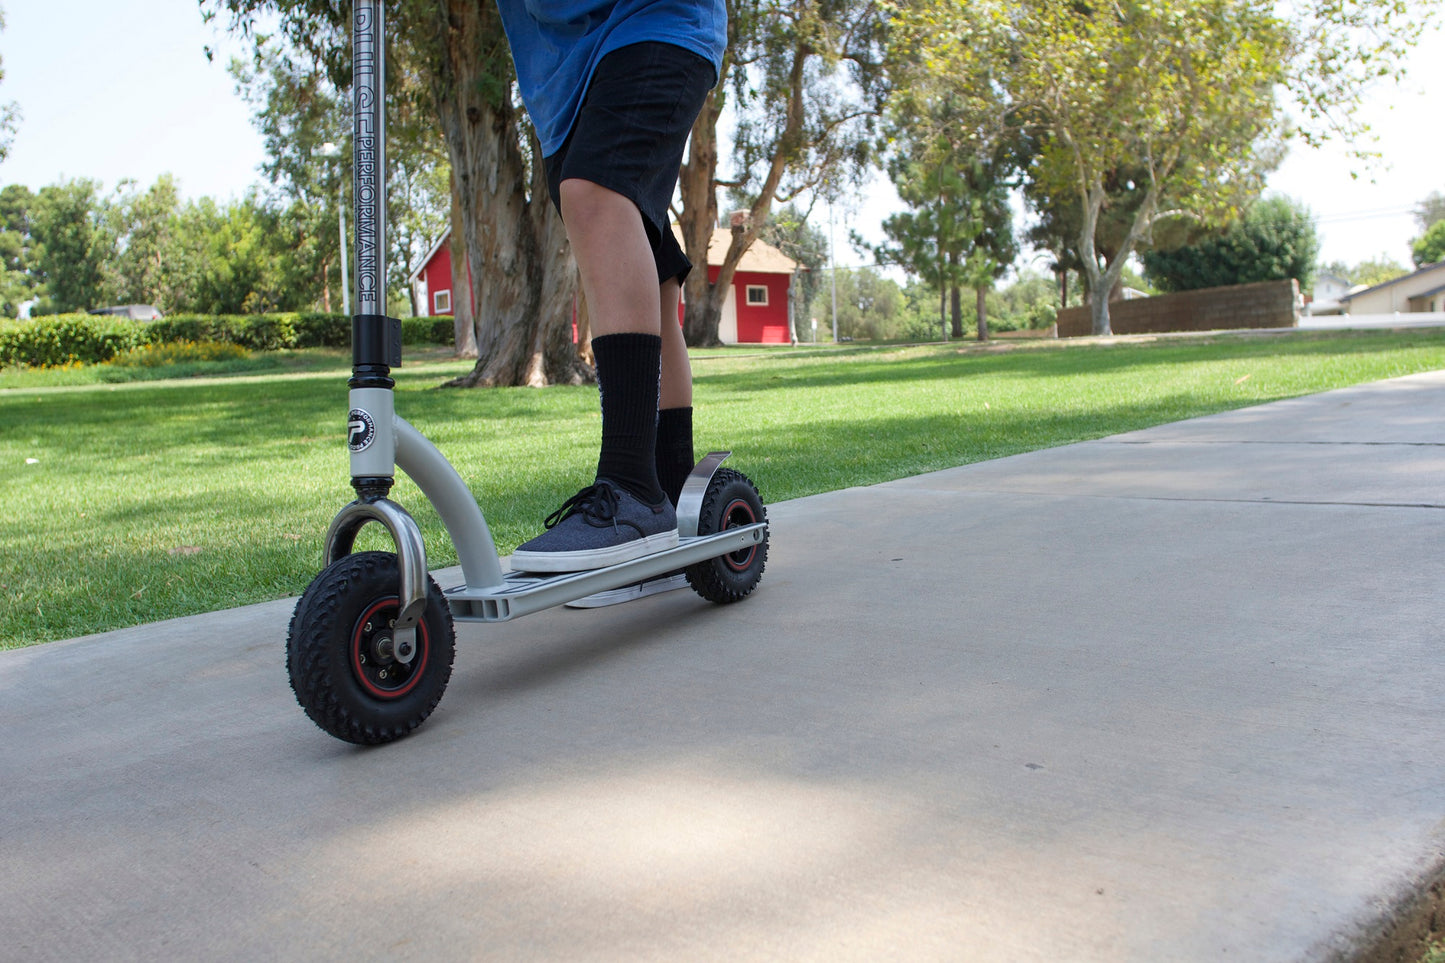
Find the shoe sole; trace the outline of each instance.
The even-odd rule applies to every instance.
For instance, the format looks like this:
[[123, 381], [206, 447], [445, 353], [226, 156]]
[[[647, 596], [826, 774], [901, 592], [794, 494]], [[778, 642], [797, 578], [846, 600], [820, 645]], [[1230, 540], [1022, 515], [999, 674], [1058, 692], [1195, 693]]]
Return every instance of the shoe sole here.
[[513, 571], [556, 573], [586, 571], [611, 566], [676, 547], [680, 543], [676, 528], [602, 549], [583, 550], [568, 552], [533, 552], [517, 551], [510, 557]]
[[568, 608], [586, 609], [606, 607], [688, 587], [686, 575], [678, 574], [649, 580], [614, 590], [603, 592], [565, 603]]

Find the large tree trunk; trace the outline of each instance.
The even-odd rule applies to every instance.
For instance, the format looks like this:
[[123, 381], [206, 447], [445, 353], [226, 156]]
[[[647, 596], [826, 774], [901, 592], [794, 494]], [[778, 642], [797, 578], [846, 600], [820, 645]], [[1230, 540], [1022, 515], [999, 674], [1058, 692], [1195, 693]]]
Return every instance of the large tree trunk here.
[[[465, 241], [465, 228], [456, 177], [454, 172], [451, 176], [451, 229], [449, 245], [452, 269], [452, 285], [451, 304], [454, 320], [454, 341], [456, 356], [463, 358], [476, 358], [478, 354], [473, 307], [475, 300], [471, 273], [468, 268], [467, 249]], [[426, 313], [431, 313], [431, 305]]]
[[687, 344], [697, 346], [720, 344], [718, 330], [725, 287], [717, 297], [715, 287], [709, 280], [708, 249], [718, 216], [715, 182], [718, 157], [716, 125], [722, 109], [720, 86], [710, 91], [692, 128], [687, 158], [680, 171], [679, 186], [682, 203], [679, 222], [684, 250], [694, 266], [684, 282], [684, 338]]
[[1111, 336], [1112, 332], [1109, 310], [1108, 287], [1098, 283], [1089, 293], [1092, 323], [1092, 333], [1096, 336]]
[[[579, 360], [572, 339], [572, 307], [577, 280], [562, 222], [550, 203], [535, 140], [529, 164], [520, 140], [517, 109], [513, 105], [505, 57], [505, 41], [497, 8], [491, 0], [445, 0], [437, 6], [444, 39], [440, 60], [433, 74], [438, 114], [447, 142], [462, 211], [463, 233], [475, 294], [476, 367], [449, 386], [541, 386], [551, 383], [582, 383], [592, 379], [592, 371]], [[493, 58], [478, 57], [478, 51], [502, 51]], [[454, 263], [454, 276], [463, 269]]]
[[987, 288], [981, 284], [975, 288], [976, 302], [977, 326], [977, 340], [982, 341], [988, 341], [990, 337], [986, 311], [986, 302]]
[[[1099, 254], [1096, 246], [1095, 233], [1105, 197], [1102, 185], [1096, 183], [1081, 193], [1084, 217], [1079, 239], [1079, 251], [1088, 290], [1088, 299], [1091, 309], [1092, 334], [1096, 336], [1112, 336], [1108, 307], [1108, 294], [1112, 279], [1106, 282], [1105, 278], [1111, 271], [1116, 279], [1119, 272], [1111, 262], [1105, 271], [1099, 268]], [[1122, 269], [1122, 260], [1128, 254], [1127, 250], [1115, 256], [1114, 261]]]

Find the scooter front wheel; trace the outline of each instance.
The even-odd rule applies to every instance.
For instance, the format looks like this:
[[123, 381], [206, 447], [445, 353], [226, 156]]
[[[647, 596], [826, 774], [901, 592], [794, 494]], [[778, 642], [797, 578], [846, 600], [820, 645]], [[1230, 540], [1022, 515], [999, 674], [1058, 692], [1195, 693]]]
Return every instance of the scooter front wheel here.
[[343, 556], [317, 575], [299, 601], [290, 625], [287, 650], [287, 668], [298, 703], [318, 726], [338, 739], [359, 744], [380, 744], [403, 737], [422, 723], [438, 704], [450, 677], [455, 651], [454, 625], [445, 598], [434, 580], [428, 577], [427, 605], [414, 633], [414, 650], [408, 660], [394, 636], [394, 622], [399, 612], [399, 570], [394, 553], [364, 552]]
[[[698, 595], [720, 605], [735, 602], [747, 597], [756, 587], [762, 576], [768, 553], [767, 532], [761, 542], [722, 556], [689, 566], [686, 570], [687, 580]], [[729, 468], [719, 468], [714, 474], [704, 495], [698, 523], [698, 535], [709, 535], [731, 528], [767, 521], [766, 511], [756, 488], [747, 476]]]

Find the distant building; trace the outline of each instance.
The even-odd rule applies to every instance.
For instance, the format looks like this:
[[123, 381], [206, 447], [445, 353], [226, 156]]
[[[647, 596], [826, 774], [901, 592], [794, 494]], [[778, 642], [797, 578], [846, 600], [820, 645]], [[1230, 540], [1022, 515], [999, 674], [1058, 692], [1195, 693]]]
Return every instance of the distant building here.
[[[723, 305], [719, 326], [719, 338], [723, 343], [786, 344], [791, 342], [790, 304], [791, 284], [798, 265], [777, 249], [759, 240], [754, 242], [739, 264]], [[446, 231], [431, 248], [418, 269], [411, 276], [419, 307], [433, 315], [453, 314], [454, 283], [450, 251], [450, 231]], [[708, 254], [708, 279], [715, 283], [731, 240], [729, 229], [717, 229], [711, 238]]]
[[422, 261], [422, 266], [412, 273], [410, 280], [416, 294], [416, 303], [422, 313], [432, 315], [454, 315], [453, 300], [453, 276], [449, 228], [432, 246]]
[[162, 312], [152, 304], [131, 304], [92, 309], [88, 313], [92, 315], [98, 315], [122, 317], [131, 320], [155, 320], [163, 317]]
[[[790, 303], [791, 285], [799, 265], [776, 248], [760, 240], [755, 240], [739, 262], [721, 310], [718, 335], [723, 344], [787, 344], [792, 342], [792, 332]], [[708, 278], [715, 284], [731, 241], [731, 230], [724, 228], [713, 231], [708, 250]]]
[[1348, 280], [1333, 274], [1321, 273], [1316, 276], [1310, 298], [1306, 303], [1305, 313], [1312, 316], [1341, 314], [1344, 310], [1341, 299], [1349, 293], [1351, 286]]
[[1347, 315], [1376, 315], [1402, 313], [1445, 312], [1445, 261], [1419, 268], [1410, 274], [1370, 287], [1350, 292], [1339, 298]]

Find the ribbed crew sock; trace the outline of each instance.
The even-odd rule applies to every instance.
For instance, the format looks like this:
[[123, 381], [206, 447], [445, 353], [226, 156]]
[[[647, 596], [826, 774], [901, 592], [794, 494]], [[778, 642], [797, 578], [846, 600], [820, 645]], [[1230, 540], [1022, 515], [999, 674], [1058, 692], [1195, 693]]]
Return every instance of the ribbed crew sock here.
[[658, 416], [656, 447], [656, 468], [659, 484], [670, 501], [676, 507], [682, 489], [695, 464], [692, 417], [694, 410], [690, 407], [661, 409]]
[[619, 333], [593, 338], [592, 345], [599, 385], [602, 420], [602, 436], [597, 475], [614, 481], [648, 504], [656, 504], [665, 496], [658, 482], [655, 461], [657, 433], [661, 344], [660, 336], [635, 333]]

